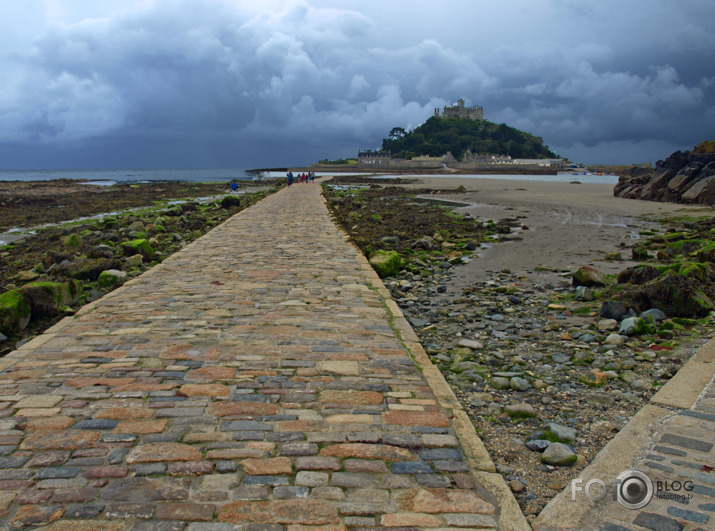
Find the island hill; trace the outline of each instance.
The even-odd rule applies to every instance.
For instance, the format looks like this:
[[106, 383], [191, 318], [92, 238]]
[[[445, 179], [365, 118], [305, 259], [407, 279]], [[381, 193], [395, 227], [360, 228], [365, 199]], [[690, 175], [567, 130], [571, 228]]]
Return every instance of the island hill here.
[[322, 169], [339, 170], [347, 165], [354, 170], [356, 162], [358, 169], [367, 171], [430, 172], [439, 171], [475, 173], [536, 173], [555, 174], [566, 162], [544, 145], [542, 138], [504, 124], [497, 124], [484, 119], [482, 106], [466, 107], [461, 98], [456, 106], [445, 107], [440, 115], [439, 110], [423, 124], [409, 132], [400, 127], [394, 127], [383, 141], [380, 150], [359, 151], [357, 159], [344, 159], [336, 161], [323, 160], [316, 166]]

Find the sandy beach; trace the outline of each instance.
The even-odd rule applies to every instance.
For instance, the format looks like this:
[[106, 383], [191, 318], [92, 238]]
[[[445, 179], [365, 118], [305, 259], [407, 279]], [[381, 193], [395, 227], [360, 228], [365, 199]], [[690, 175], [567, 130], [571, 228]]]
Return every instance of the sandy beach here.
[[409, 188], [456, 188], [462, 185], [468, 193], [440, 196], [444, 199], [471, 204], [457, 210], [477, 218], [498, 220], [507, 217], [518, 218], [529, 230], [518, 230], [515, 235], [522, 240], [490, 244], [491, 248], [483, 248], [478, 253], [478, 258], [460, 269], [458, 275], [465, 280], [486, 278], [492, 272], [508, 268], [513, 272], [543, 279], [553, 277], [553, 273], [542, 269], [552, 269], [558, 272], [570, 271], [587, 264], [596, 265], [603, 273], [616, 273], [633, 264], [626, 261], [602, 261], [606, 254], [620, 250], [624, 259], [630, 258], [630, 250], [622, 249], [621, 244], [629, 245], [639, 232], [657, 226], [652, 220], [674, 217], [712, 215], [712, 209], [702, 206], [632, 200], [613, 197], [611, 184], [578, 184], [535, 181], [499, 180], [462, 177], [418, 177], [418, 183], [405, 186]]

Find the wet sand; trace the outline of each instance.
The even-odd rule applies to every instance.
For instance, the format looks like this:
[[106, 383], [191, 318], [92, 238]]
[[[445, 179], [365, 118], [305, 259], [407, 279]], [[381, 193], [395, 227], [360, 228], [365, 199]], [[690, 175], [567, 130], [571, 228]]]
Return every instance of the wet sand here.
[[[640, 231], [659, 227], [655, 220], [674, 217], [713, 215], [713, 210], [708, 207], [634, 200], [613, 197], [611, 184], [581, 184], [454, 177], [417, 177], [419, 182], [405, 186], [409, 188], [455, 188], [463, 185], [467, 193], [440, 196], [441, 198], [471, 204], [457, 210], [481, 219], [497, 221], [506, 217], [517, 218], [529, 230], [518, 230], [506, 238], [520, 238], [520, 241], [497, 242], [477, 252], [478, 258], [460, 269], [457, 275], [465, 280], [483, 280], [493, 272], [508, 268], [513, 272], [544, 281], [554, 281], [559, 272], [564, 273], [589, 264], [606, 273], [616, 273], [629, 266], [630, 250], [622, 247], [638, 237]], [[607, 253], [620, 251], [625, 261], [603, 261]]]

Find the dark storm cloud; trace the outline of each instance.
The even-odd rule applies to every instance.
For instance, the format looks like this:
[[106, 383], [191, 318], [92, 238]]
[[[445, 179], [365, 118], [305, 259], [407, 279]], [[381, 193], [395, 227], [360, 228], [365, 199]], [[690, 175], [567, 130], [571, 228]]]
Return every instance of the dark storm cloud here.
[[[66, 21], [43, 24], [28, 48], [11, 47], [1, 57], [8, 81], [0, 89], [0, 149], [4, 166], [35, 164], [45, 154], [49, 162], [86, 157], [74, 165], [144, 165], [263, 166], [311, 162], [323, 157], [354, 156], [359, 148], [375, 148], [394, 125], [410, 129], [426, 120], [435, 109], [464, 97], [468, 104], [484, 105], [487, 119], [504, 122], [541, 136], [554, 150], [573, 159], [636, 162], [662, 149], [659, 158], [711, 136], [715, 110], [715, 40], [703, 21], [715, 14], [712, 7], [686, 2], [671, 10], [664, 2], [630, 2], [614, 20], [611, 2], [514, 2], [520, 8], [510, 11], [498, 2], [456, 2], [450, 7], [466, 11], [463, 18], [450, 24], [438, 15], [440, 2], [355, 3], [353, 9], [322, 7], [323, 1], [277, 1], [258, 4], [224, 0], [134, 0], [119, 10], [86, 19], [60, 11]], [[396, 24], [395, 11], [413, 5], [414, 11], [403, 11], [404, 24]], [[656, 23], [667, 14], [677, 27]], [[69, 3], [45, 0], [57, 10]], [[637, 19], [647, 25], [636, 31], [632, 26]], [[71, 4], [81, 13], [83, 1]], [[27, 158], [34, 145], [37, 156]], [[12, 148], [21, 154], [13, 161]], [[100, 9], [90, 2], [85, 9]]]

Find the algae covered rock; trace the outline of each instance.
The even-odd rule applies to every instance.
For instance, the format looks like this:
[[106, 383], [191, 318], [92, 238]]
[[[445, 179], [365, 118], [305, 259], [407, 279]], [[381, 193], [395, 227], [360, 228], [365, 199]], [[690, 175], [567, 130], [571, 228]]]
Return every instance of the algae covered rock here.
[[33, 319], [44, 316], [54, 316], [58, 314], [62, 308], [75, 305], [78, 303], [82, 288], [81, 283], [75, 279], [68, 282], [39, 282], [27, 284], [20, 289], [30, 303], [31, 307], [31, 314]]
[[99, 276], [98, 279], [98, 286], [101, 288], [110, 288], [112, 289], [121, 285], [128, 279], [128, 275], [124, 272], [116, 269], [111, 269], [103, 271]]
[[576, 271], [573, 275], [573, 286], [584, 286], [588, 287], [601, 286], [605, 286], [605, 279], [602, 273], [591, 267], [587, 266], [583, 266]]
[[369, 258], [369, 264], [373, 267], [380, 277], [388, 277], [396, 274], [399, 272], [402, 262], [400, 255], [394, 251], [385, 251], [381, 250], [376, 252]]
[[125, 256], [133, 256], [139, 254], [145, 259], [150, 260], [154, 259], [154, 251], [149, 243], [146, 239], [137, 239], [124, 242], [121, 246]]
[[100, 259], [83, 258], [72, 262], [64, 262], [55, 270], [51, 272], [51, 275], [65, 275], [74, 279], [96, 281], [103, 270], [119, 268], [120, 264], [118, 260], [100, 258]]
[[698, 287], [697, 283], [685, 276], [671, 271], [652, 281], [640, 286], [636, 289], [624, 291], [620, 294], [620, 298], [628, 303], [639, 311], [644, 311], [651, 308], [661, 309], [666, 315], [676, 317], [684, 317], [705, 316], [715, 307], [712, 300]]
[[17, 331], [22, 330], [28, 325], [31, 315], [31, 306], [29, 301], [23, 292], [19, 289], [9, 291], [0, 295], [0, 332], [8, 336]]

